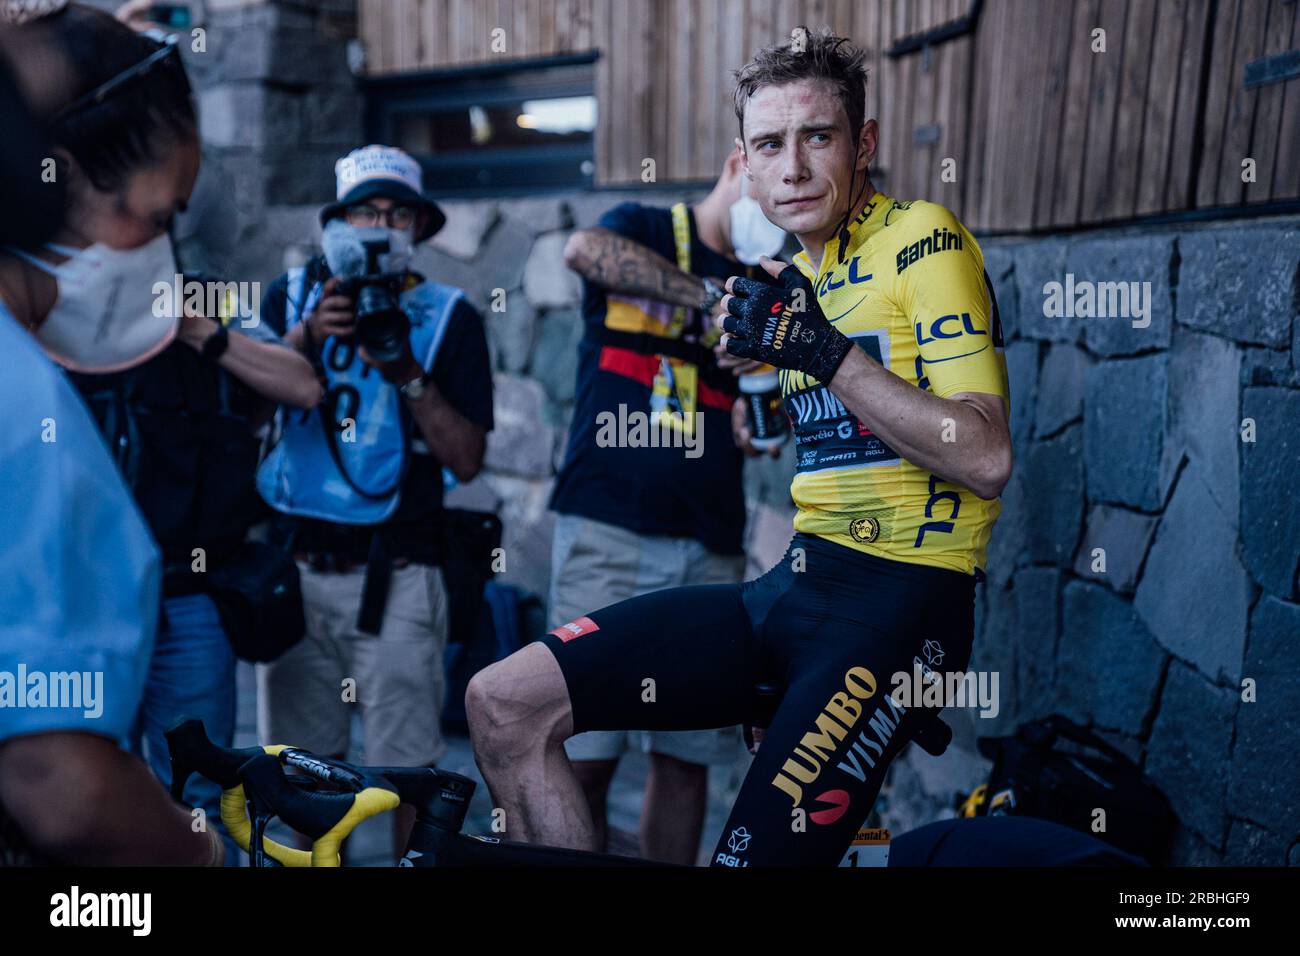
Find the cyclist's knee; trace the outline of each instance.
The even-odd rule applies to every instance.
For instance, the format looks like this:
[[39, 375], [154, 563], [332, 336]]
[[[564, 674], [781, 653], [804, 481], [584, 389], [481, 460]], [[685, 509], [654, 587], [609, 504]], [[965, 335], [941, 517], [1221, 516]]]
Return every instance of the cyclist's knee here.
[[571, 734], [572, 724], [567, 687], [550, 651], [536, 643], [478, 672], [469, 682], [466, 693], [466, 708], [471, 734], [480, 758], [491, 760], [517, 755], [550, 744], [558, 744]]

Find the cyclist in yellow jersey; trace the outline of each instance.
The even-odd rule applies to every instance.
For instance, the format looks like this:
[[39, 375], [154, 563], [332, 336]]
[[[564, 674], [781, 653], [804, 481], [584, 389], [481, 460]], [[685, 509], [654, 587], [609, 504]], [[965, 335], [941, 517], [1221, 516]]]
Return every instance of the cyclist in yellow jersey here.
[[592, 611], [474, 677], [466, 706], [478, 762], [513, 837], [586, 849], [594, 847], [591, 821], [562, 745], [570, 734], [597, 729], [694, 729], [752, 720], [763, 712], [762, 685], [779, 684], [782, 694], [710, 862], [714, 865], [825, 865], [837, 862], [871, 808], [890, 762], [912, 739], [928, 740], [940, 698], [905, 699], [890, 692], [917, 672], [941, 679], [965, 668], [971, 656], [974, 598], [1001, 492], [1012, 469], [1008, 393], [1000, 320], [977, 242], [947, 209], [923, 201], [900, 202], [875, 191], [868, 171], [877, 146], [877, 124], [866, 117], [864, 56], [841, 38], [804, 32], [792, 43], [765, 48], [737, 74], [735, 98], [747, 174], [766, 218], [799, 238], [803, 251], [793, 264], [762, 260], [776, 287], [738, 276], [728, 279], [719, 322], [728, 352], [778, 367], [796, 441], [795, 533], [784, 559], [760, 578], [741, 584], [667, 589]]
[[[978, 243], [948, 209], [925, 201], [899, 202], [876, 191], [850, 225], [843, 263], [839, 259], [837, 239], [829, 242], [819, 270], [802, 251], [794, 263], [813, 283], [819, 305], [830, 323], [881, 366], [908, 383], [945, 399], [968, 392], [1009, 399], [1001, 329]], [[799, 508], [794, 526], [853, 548], [897, 560], [946, 567], [969, 573], [983, 567], [987, 542], [1000, 506], [901, 457], [828, 388], [802, 371], [782, 370], [781, 378], [786, 404], [796, 429], [797, 469], [791, 495]], [[964, 450], [954, 421], [952, 445]]]

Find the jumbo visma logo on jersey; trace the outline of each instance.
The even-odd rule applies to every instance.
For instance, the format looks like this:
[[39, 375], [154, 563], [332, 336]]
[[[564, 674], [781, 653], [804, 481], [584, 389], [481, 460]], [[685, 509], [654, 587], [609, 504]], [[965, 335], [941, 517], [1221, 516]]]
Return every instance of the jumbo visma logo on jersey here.
[[[772, 781], [771, 785], [791, 798], [793, 808], [807, 811], [809, 820], [817, 825], [830, 825], [839, 820], [850, 808], [850, 793], [834, 779], [823, 779], [822, 775], [840, 773], [859, 783], [865, 782], [867, 772], [878, 767], [906, 711], [887, 693], [867, 717], [867, 703], [877, 695], [876, 676], [866, 667], [856, 666], [845, 672], [844, 679], [845, 690], [832, 695], [814, 721], [814, 728], [803, 735]], [[807, 795], [804, 788], [820, 789], [818, 793]]]
[[[805, 373], [791, 370], [781, 370], [779, 374], [786, 409], [792, 423], [795, 440], [797, 472], [808, 472], [826, 469], [898, 463], [899, 456], [852, 413], [830, 389]], [[888, 367], [888, 341], [883, 329], [849, 334], [851, 341], [878, 362]]]

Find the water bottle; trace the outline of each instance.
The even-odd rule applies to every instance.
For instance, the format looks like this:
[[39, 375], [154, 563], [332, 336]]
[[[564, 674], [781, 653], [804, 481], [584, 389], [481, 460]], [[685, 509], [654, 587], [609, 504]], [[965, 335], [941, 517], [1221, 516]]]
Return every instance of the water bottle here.
[[764, 365], [760, 370], [739, 376], [739, 388], [746, 402], [748, 423], [754, 447], [762, 451], [785, 443], [788, 430], [788, 420], [784, 412], [778, 372], [774, 367]]

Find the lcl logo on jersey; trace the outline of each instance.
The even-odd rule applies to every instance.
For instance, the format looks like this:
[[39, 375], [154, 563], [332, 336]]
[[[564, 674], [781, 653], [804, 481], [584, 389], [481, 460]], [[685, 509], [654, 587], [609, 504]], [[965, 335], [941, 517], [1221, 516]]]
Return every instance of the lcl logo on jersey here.
[[945, 315], [931, 321], [928, 328], [928, 338], [922, 322], [915, 322], [915, 332], [918, 345], [930, 344], [936, 341], [958, 338], [965, 334], [976, 335], [988, 335], [987, 331], [975, 328], [968, 312]]
[[861, 274], [859, 270], [860, 256], [855, 256], [849, 263], [846, 278], [834, 281], [836, 270], [832, 270], [823, 276], [817, 287], [816, 294], [821, 297], [848, 284], [860, 284], [869, 281], [874, 277], [871, 273]]

